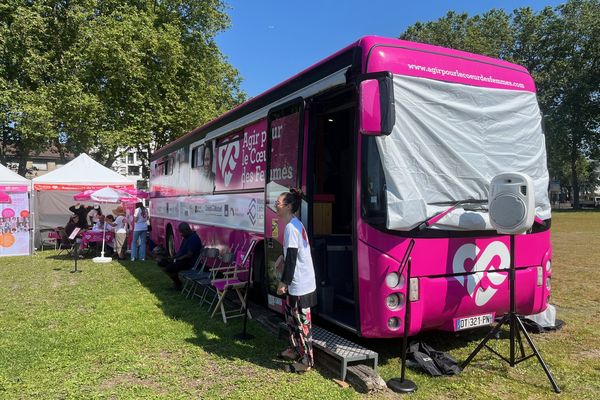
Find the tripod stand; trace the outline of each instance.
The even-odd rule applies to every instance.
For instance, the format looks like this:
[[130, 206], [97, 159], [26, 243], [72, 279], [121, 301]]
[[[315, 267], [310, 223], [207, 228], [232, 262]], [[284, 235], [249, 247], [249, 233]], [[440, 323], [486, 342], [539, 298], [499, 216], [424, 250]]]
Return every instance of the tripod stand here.
[[74, 269], [69, 272], [74, 273], [81, 273], [82, 271], [78, 269], [78, 262], [79, 256], [78, 252], [80, 244], [81, 239], [75, 239], [75, 242], [73, 247], [74, 265]]
[[[510, 234], [510, 256], [509, 279], [510, 310], [495, 327], [493, 327], [466, 360], [462, 363], [461, 368], [464, 369], [478, 353], [484, 347], [485, 347], [513, 367], [519, 363], [535, 356], [538, 360], [556, 393], [560, 393], [561, 391], [545, 363], [531, 338], [524, 327], [516, 312], [515, 287], [515, 234]], [[487, 345], [488, 340], [498, 334], [502, 326], [508, 322], [510, 331], [509, 335], [510, 345], [510, 355], [508, 359]], [[521, 336], [521, 332], [526, 339], [533, 353], [526, 356]], [[516, 357], [516, 349], [517, 341], [519, 345], [520, 357]]]

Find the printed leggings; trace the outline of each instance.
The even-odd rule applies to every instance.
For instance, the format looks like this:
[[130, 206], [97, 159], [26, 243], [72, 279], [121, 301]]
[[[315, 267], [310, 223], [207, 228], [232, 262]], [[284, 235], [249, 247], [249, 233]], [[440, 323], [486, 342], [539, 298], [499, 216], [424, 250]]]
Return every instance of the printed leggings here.
[[286, 300], [285, 309], [285, 315], [291, 347], [299, 356], [302, 363], [310, 367], [314, 366], [312, 338], [311, 315], [310, 308], [302, 308], [290, 306], [290, 302]]

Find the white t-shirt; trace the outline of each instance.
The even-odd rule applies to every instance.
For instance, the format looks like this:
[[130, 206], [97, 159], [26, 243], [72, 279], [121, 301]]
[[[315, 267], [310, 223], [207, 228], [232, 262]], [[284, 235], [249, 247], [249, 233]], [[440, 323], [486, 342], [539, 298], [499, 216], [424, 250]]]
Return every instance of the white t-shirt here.
[[98, 214], [99, 216], [98, 210], [97, 208], [93, 208], [92, 211], [91, 209], [87, 215], [88, 220], [91, 220], [94, 224], [98, 222], [99, 220]]
[[125, 216], [121, 215], [118, 215], [115, 219], [114, 223], [115, 223], [114, 229], [116, 233], [126, 233], [125, 222]]
[[[141, 208], [137, 207], [135, 211], [134, 216], [134, 231], [145, 231], [148, 229], [147, 218], [142, 217]], [[147, 209], [146, 211], [146, 217], [147, 215]]]
[[284, 235], [284, 244], [283, 248], [285, 257], [288, 248], [298, 248], [298, 255], [292, 283], [288, 287], [288, 292], [290, 295], [299, 296], [311, 293], [316, 290], [316, 282], [310, 247], [306, 231], [300, 220], [295, 217], [286, 225]]

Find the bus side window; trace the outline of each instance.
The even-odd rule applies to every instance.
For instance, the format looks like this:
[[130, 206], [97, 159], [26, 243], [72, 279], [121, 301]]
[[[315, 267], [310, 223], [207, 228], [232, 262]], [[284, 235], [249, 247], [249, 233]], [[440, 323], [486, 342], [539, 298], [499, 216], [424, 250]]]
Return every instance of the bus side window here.
[[385, 224], [387, 215], [386, 192], [385, 178], [376, 142], [377, 137], [367, 136], [363, 136], [362, 156], [361, 199], [362, 203], [361, 208], [362, 216], [366, 221], [377, 225], [381, 224]]
[[191, 158], [191, 168], [198, 168], [203, 166], [204, 145], [200, 145], [202, 146], [197, 146], [192, 149]]

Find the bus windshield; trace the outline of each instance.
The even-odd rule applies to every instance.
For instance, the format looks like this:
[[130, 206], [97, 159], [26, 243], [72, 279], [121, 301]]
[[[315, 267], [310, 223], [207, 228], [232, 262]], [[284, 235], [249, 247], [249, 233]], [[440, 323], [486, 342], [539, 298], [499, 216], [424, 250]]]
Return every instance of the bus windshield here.
[[[443, 205], [466, 199], [485, 200], [488, 196], [489, 185], [492, 178], [499, 173], [508, 171], [520, 171], [529, 175], [535, 184], [536, 215], [542, 219], [550, 218], [550, 206], [547, 194], [548, 178], [544, 135], [541, 126], [541, 118], [535, 94], [531, 92], [480, 87], [446, 82], [423, 78], [394, 75], [394, 99], [396, 122], [391, 135], [365, 139], [363, 153], [363, 215], [369, 222], [377, 224], [383, 219], [388, 230], [410, 231], [423, 221], [448, 207]], [[486, 210], [457, 208], [435, 224], [438, 229], [451, 230], [492, 230]]]

